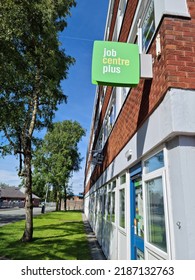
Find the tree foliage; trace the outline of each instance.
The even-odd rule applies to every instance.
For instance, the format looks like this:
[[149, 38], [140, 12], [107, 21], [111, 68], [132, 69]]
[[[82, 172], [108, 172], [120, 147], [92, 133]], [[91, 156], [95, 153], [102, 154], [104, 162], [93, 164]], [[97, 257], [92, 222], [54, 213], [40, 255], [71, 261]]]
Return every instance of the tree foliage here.
[[61, 197], [61, 193], [64, 191], [66, 193], [68, 186], [68, 182], [71, 175], [73, 171], [78, 171], [80, 167], [81, 159], [82, 161], [81, 155], [78, 148], [78, 144], [83, 136], [85, 135], [85, 131], [78, 122], [74, 121], [66, 120], [66, 121], [54, 123], [52, 128], [48, 132], [45, 136], [41, 145], [35, 152], [35, 157], [33, 161], [34, 168], [33, 177], [33, 183], [39, 190], [41, 185], [42, 187], [47, 184], [52, 185], [54, 191], [58, 210], [59, 201]]
[[33, 232], [32, 215], [32, 173], [31, 168], [32, 150], [33, 146], [37, 144], [37, 139], [34, 132], [50, 126], [55, 112], [59, 104], [66, 101], [66, 96], [63, 92], [60, 85], [62, 80], [67, 78], [69, 68], [74, 62], [73, 58], [65, 54], [65, 52], [60, 46], [58, 35], [60, 31], [63, 31], [67, 24], [67, 16], [70, 16], [70, 8], [76, 5], [74, 0], [8, 0], [0, 2], [0, 106], [1, 110], [0, 121], [1, 140], [0, 149], [2, 156], [12, 152], [20, 157], [19, 175], [24, 177], [26, 193], [26, 224], [24, 234], [22, 238], [23, 241], [31, 241]]

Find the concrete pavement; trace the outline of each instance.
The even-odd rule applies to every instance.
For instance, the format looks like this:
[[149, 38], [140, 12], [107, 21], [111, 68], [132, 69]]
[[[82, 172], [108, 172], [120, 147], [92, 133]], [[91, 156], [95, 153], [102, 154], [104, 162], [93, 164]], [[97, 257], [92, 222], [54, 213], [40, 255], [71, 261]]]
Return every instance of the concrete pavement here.
[[86, 233], [89, 245], [89, 246], [91, 253], [92, 260], [106, 260], [106, 258], [101, 248], [93, 231], [87, 219], [86, 218], [85, 214], [83, 212], [82, 216]]

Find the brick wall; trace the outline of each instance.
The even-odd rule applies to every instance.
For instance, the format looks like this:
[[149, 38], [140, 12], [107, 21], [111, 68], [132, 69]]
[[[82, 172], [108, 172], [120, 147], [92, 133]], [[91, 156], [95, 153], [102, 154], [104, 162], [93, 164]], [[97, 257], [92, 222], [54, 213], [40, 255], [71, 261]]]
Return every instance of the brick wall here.
[[[105, 158], [102, 166], [97, 166], [92, 175], [91, 180], [86, 188], [86, 192], [90, 187], [98, 178], [129, 141], [144, 122], [158, 106], [163, 99], [166, 93], [169, 88], [195, 89], [195, 0], [188, 0], [187, 2], [191, 19], [178, 17], [165, 16], [162, 20], [159, 28], [156, 34], [160, 34], [161, 48], [161, 55], [157, 57], [156, 54], [156, 42], [155, 37], [148, 52], [152, 54], [153, 60], [153, 78], [151, 81], [141, 80], [138, 86], [130, 91], [130, 92], [118, 118], [103, 151]], [[131, 10], [125, 14], [122, 31], [120, 35], [120, 40], [125, 41], [128, 35], [127, 32], [132, 21], [133, 13], [138, 1], [134, 1], [134, 7], [131, 0]], [[111, 92], [110, 91], [103, 107], [103, 113], [106, 109]], [[103, 120], [104, 112], [99, 124], [99, 128], [101, 125]], [[130, 9], [128, 4], [127, 9]]]

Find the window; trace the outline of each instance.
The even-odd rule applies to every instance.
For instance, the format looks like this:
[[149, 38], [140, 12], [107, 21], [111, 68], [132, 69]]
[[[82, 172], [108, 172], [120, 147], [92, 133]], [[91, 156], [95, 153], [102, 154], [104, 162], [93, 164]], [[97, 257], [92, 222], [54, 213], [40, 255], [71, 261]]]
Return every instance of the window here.
[[113, 126], [116, 119], [116, 88], [113, 88], [111, 101], [109, 105], [109, 107], [106, 118], [107, 118], [108, 122], [108, 136], [111, 131]]
[[106, 210], [107, 196], [107, 192], [106, 187], [104, 187], [103, 194], [103, 207], [102, 214], [103, 212], [103, 217], [106, 218]]
[[112, 189], [113, 191], [116, 187], [116, 181], [113, 181], [112, 185]]
[[[116, 106], [116, 88], [114, 88], [112, 93], [112, 97], [107, 110], [106, 115], [99, 133], [95, 150], [99, 150], [103, 148], [106, 142], [113, 127], [116, 119], [116, 111], [117, 113]], [[98, 128], [99, 119], [97, 119], [95, 127], [93, 136], [96, 132], [95, 129]]]
[[138, 235], [140, 237], [144, 238], [144, 219], [143, 206], [143, 202], [142, 185], [142, 181], [141, 177], [138, 177], [138, 178], [134, 180], [135, 192], [135, 210], [134, 227], [134, 234]]
[[92, 221], [94, 212], [94, 206], [95, 200], [94, 193], [93, 193], [90, 198], [89, 205], [89, 216], [91, 221]]
[[119, 226], [123, 228], [125, 228], [125, 188], [126, 178], [126, 174], [124, 174], [120, 176], [120, 181], [121, 189], [119, 191]]
[[118, 39], [118, 32], [119, 34], [118, 25], [118, 20], [117, 23], [114, 29], [112, 40], [113, 41], [117, 41]]
[[111, 182], [113, 183], [109, 183], [108, 188], [108, 195], [107, 200], [108, 198], [107, 205], [107, 219], [110, 223], [111, 222], [115, 223], [115, 193], [116, 181]]
[[128, 42], [135, 43], [138, 35], [138, 43], [140, 47], [140, 53], [146, 53], [157, 30], [159, 26], [164, 15], [169, 15], [178, 17], [179, 16], [190, 18], [190, 16], [186, 0], [173, 1], [163, 0], [139, 0], [137, 7], [131, 27], [129, 34]]
[[103, 149], [103, 146], [107, 140], [111, 131], [113, 126], [116, 119], [116, 90], [113, 90], [112, 97], [110, 104], [109, 104], [105, 119], [104, 120], [100, 135], [99, 134], [98, 142], [98, 146], [101, 146]]
[[109, 126], [108, 124], [109, 134], [113, 126], [116, 116], [116, 107], [114, 103], [111, 107], [111, 108], [109, 112]]
[[114, 31], [112, 41], [118, 41], [119, 36], [121, 28], [122, 23], [126, 8], [127, 2], [127, 0], [120, 0], [118, 11], [117, 19], [116, 22]]
[[114, 224], [115, 220], [115, 192], [112, 192], [111, 197], [111, 202], [112, 200], [111, 207], [111, 222], [113, 222]]
[[164, 206], [163, 188], [162, 177], [157, 177], [159, 178], [152, 179], [146, 182], [146, 194], [147, 216], [147, 236], [148, 242], [154, 245], [165, 252], [167, 252], [166, 235], [165, 219]]
[[103, 131], [104, 141], [103, 139], [104, 143], [105, 143], [108, 137], [108, 118], [106, 118], [103, 125]]
[[104, 101], [106, 91], [106, 87], [103, 87], [102, 93], [100, 99], [100, 107], [101, 109]]
[[121, 185], [125, 183], [126, 183], [126, 174], [123, 174], [120, 178], [120, 183]]
[[169, 225], [168, 223], [167, 214], [166, 184], [166, 179], [165, 175], [166, 169], [164, 157], [164, 149], [144, 161], [144, 172], [143, 176], [144, 184], [145, 197], [146, 229], [146, 247], [159, 253], [162, 257], [167, 258], [169, 253], [169, 232], [167, 229]]
[[95, 203], [95, 219], [96, 219], [98, 212], [98, 207], [99, 195], [99, 191], [96, 192]]
[[97, 141], [96, 150], [98, 150], [102, 149], [103, 145], [103, 130], [101, 129], [99, 136]]
[[146, 52], [151, 41], [153, 37], [155, 30], [155, 22], [154, 5], [154, 0], [151, 0], [150, 4], [148, 8], [144, 17], [144, 19], [142, 25], [142, 48], [143, 52]]
[[119, 9], [121, 14], [124, 15], [126, 9], [127, 1], [128, 0], [121, 0], [119, 5]]
[[123, 228], [125, 228], [125, 189], [121, 189], [120, 191], [119, 189], [119, 226]]
[[160, 152], [155, 155], [151, 157], [147, 160], [144, 163], [144, 169], [145, 173], [149, 173], [156, 170], [161, 168], [164, 167], [164, 155], [162, 150], [161, 152]]
[[108, 196], [107, 207], [107, 220], [110, 221], [111, 217], [111, 192], [108, 192]]
[[99, 195], [99, 215], [102, 215], [103, 211], [103, 202], [102, 204], [103, 196], [102, 190], [101, 188]]
[[110, 192], [111, 188], [111, 183], [109, 183], [108, 185], [108, 189]]
[[123, 104], [125, 100], [130, 89], [126, 87], [124, 87], [122, 88], [121, 97], [121, 106]]
[[114, 181], [112, 182], [112, 186], [111, 201], [111, 222], [115, 223], [115, 193], [116, 185], [116, 181]]

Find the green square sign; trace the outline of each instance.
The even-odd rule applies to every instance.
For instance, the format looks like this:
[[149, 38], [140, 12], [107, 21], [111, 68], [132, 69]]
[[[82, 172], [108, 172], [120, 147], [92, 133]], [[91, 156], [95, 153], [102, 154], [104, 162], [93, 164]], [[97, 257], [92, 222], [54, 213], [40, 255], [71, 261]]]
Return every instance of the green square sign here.
[[138, 45], [134, 44], [124, 43], [120, 42], [104, 41], [95, 41], [93, 49], [92, 66], [92, 83], [95, 84], [116, 86], [120, 86], [131, 87], [136, 86], [139, 82], [140, 77], [140, 73], [139, 52]]

